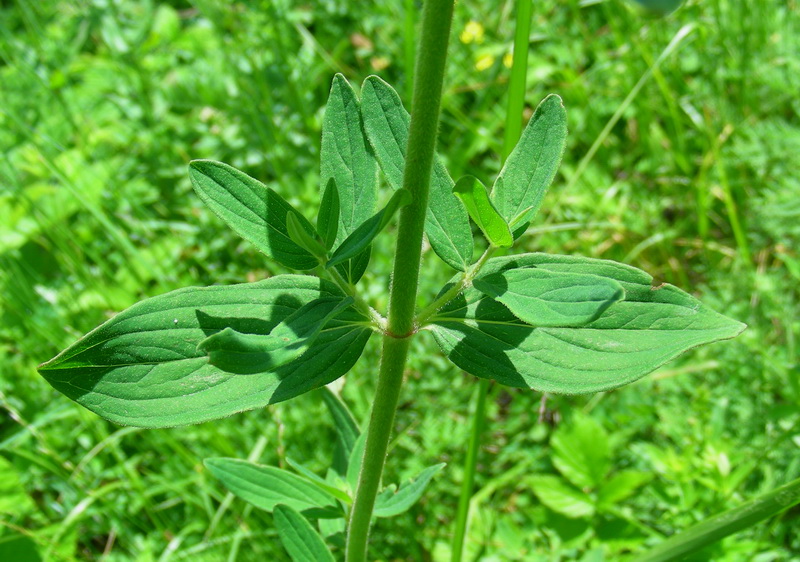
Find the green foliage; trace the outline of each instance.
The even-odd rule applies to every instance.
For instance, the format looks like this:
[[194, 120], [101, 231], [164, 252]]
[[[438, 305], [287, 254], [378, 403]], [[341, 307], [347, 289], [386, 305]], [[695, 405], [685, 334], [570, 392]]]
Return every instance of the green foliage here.
[[[651, 286], [652, 278], [640, 270], [613, 262], [588, 258], [540, 254], [524, 254], [489, 260], [482, 273], [491, 277], [485, 285], [478, 276], [477, 283], [444, 306], [430, 320], [430, 330], [443, 352], [459, 367], [477, 376], [492, 379], [509, 386], [568, 394], [603, 391], [635, 381], [686, 350], [702, 344], [734, 337], [744, 329], [743, 325], [714, 312], [686, 293], [670, 285], [655, 288]], [[575, 305], [580, 315], [584, 309], [579, 294], [569, 302], [570, 314], [543, 313], [544, 321], [538, 325], [527, 324], [517, 316], [539, 319], [539, 301], [523, 299], [524, 312], [515, 314], [508, 308], [486, 296], [478, 288], [491, 286], [498, 273], [523, 270], [535, 268], [564, 275], [558, 283], [563, 287], [570, 274], [600, 277], [624, 289], [625, 299], [614, 302], [594, 320], [576, 327], [571, 309]], [[521, 300], [512, 299], [512, 307], [517, 308]]]
[[[365, 319], [351, 308], [329, 322], [325, 331], [315, 323], [326, 317], [330, 310], [319, 316], [317, 307], [308, 310], [306, 303], [321, 299], [337, 311], [343, 297], [335, 285], [315, 277], [288, 275], [273, 277], [257, 283], [182, 289], [143, 301], [124, 311], [73, 344], [56, 357], [40, 367], [40, 372], [53, 386], [89, 409], [113, 421], [144, 427], [165, 427], [201, 422], [288, 399], [328, 383], [343, 375], [359, 357], [372, 332], [365, 325]], [[304, 325], [307, 311], [311, 315], [312, 327], [318, 334], [312, 343], [303, 340], [308, 351], [293, 361], [246, 376], [220, 369], [209, 359], [209, 352], [199, 348], [210, 336], [229, 329], [242, 334], [267, 335], [275, 328], [283, 333], [296, 333], [295, 320]], [[249, 363], [267, 360], [263, 353], [252, 356]]]
[[[397, 93], [388, 83], [372, 75], [366, 79], [362, 87], [362, 111], [366, 135], [374, 150], [381, 169], [390, 186], [396, 190], [401, 190], [410, 118]], [[456, 270], [465, 271], [472, 260], [473, 244], [467, 213], [462, 204], [452, 193], [454, 183], [440, 159], [436, 158], [433, 165], [425, 231], [432, 248], [441, 259]]]
[[274, 510], [275, 524], [281, 541], [294, 562], [333, 562], [334, 558], [319, 535], [304, 517], [289, 506], [283, 505], [277, 505]]
[[508, 224], [494, 207], [483, 184], [478, 179], [471, 176], [464, 176], [457, 181], [454, 187], [454, 192], [464, 204], [470, 216], [486, 237], [490, 244], [497, 247], [510, 247], [513, 243], [513, 238]]
[[[0, 184], [0, 409], [0, 452], [16, 466], [21, 487], [36, 501], [36, 511], [2, 516], [4, 540], [13, 524], [54, 559], [281, 560], [284, 556], [268, 513], [224, 500], [224, 489], [198, 465], [197, 458], [249, 456], [254, 462], [278, 466], [289, 456], [323, 475], [337, 438], [321, 401], [313, 395], [203, 425], [153, 431], [117, 427], [62, 399], [35, 371], [36, 365], [136, 300], [187, 286], [254, 281], [288, 271], [247, 244], [198, 203], [184, 169], [191, 157], [224, 160], [267, 184], [311, 220], [318, 200], [320, 132], [333, 71], [360, 79], [376, 71], [404, 92], [409, 85], [399, 3], [229, 3], [95, 2], [85, 11], [60, 0], [8, 3], [0, 9]], [[548, 512], [519, 474], [552, 472], [548, 435], [577, 409], [591, 413], [610, 432], [616, 471], [634, 469], [656, 477], [619, 505], [646, 527], [666, 536], [796, 478], [798, 397], [798, 240], [792, 213], [798, 168], [796, 162], [799, 19], [785, 2], [692, 1], [666, 20], [643, 21], [621, 2], [570, 2], [535, 4], [525, 116], [550, 92], [558, 92], [567, 107], [570, 132], [562, 166], [536, 222], [518, 243], [518, 252], [545, 251], [606, 258], [633, 264], [750, 326], [735, 342], [691, 351], [638, 383], [598, 396], [549, 397], [543, 408], [538, 393], [491, 386], [485, 442], [482, 448], [467, 552], [475, 556], [515, 561], [552, 556], [575, 560], [601, 551], [611, 560], [642, 549], [644, 538], [614, 523], [588, 539], [579, 523]], [[449, 467], [411, 511], [373, 529], [375, 558], [446, 558], [459, 471], [467, 437], [467, 406], [475, 388], [473, 377], [451, 376], [447, 361], [421, 336], [414, 344], [386, 473], [387, 483], [407, 480], [428, 465], [448, 459]], [[454, 37], [460, 37], [478, 12], [485, 32], [480, 41], [453, 40], [438, 147], [453, 178], [471, 174], [488, 181], [499, 169], [508, 83], [502, 57], [511, 50], [511, 20], [504, 4], [464, 2], [457, 5]], [[698, 554], [702, 560], [785, 559], [799, 547], [793, 510]], [[576, 167], [653, 60], [687, 21], [696, 29], [645, 83], [576, 178]], [[342, 394], [360, 420], [371, 403], [377, 339], [343, 381]], [[377, 237], [363, 285], [370, 301], [382, 310], [391, 237]], [[427, 251], [420, 292], [433, 295], [447, 278]], [[735, 204], [754, 262], [742, 260], [731, 230], [729, 200]]]

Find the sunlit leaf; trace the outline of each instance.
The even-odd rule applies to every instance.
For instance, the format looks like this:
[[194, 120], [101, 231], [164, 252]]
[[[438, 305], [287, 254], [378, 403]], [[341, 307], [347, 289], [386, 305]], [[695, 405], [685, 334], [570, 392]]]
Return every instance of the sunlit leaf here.
[[360, 355], [371, 332], [364, 317], [351, 308], [329, 321], [305, 354], [273, 371], [245, 376], [228, 373], [210, 364], [208, 356], [197, 349], [198, 343], [227, 327], [244, 334], [266, 334], [308, 302], [318, 299], [344, 296], [333, 284], [311, 276], [281, 275], [255, 283], [182, 289], [139, 302], [97, 328], [40, 367], [40, 372], [55, 388], [94, 412], [117, 423], [147, 427], [164, 427], [202, 422], [288, 399], [331, 382], [348, 371]]

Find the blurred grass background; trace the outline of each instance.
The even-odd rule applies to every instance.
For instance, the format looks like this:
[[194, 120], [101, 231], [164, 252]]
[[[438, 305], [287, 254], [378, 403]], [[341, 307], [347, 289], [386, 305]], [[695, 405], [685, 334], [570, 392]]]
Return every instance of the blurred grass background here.
[[[37, 365], [113, 314], [144, 298], [189, 285], [251, 281], [284, 272], [230, 232], [192, 194], [185, 167], [192, 158], [214, 158], [239, 167], [276, 189], [311, 218], [316, 212], [321, 117], [332, 75], [341, 71], [355, 84], [374, 72], [408, 93], [418, 2], [156, 0], [13, 0], [0, 3], [0, 551], [9, 560], [282, 560], [269, 515], [225, 499], [224, 489], [201, 467], [204, 456], [235, 456], [280, 466], [286, 455], [323, 470], [332, 451], [333, 432], [319, 397], [313, 393], [271, 408], [193, 427], [147, 431], [108, 424], [52, 390], [35, 371]], [[493, 387], [468, 544], [472, 560], [617, 560], [644, 544], [800, 476], [800, 367], [798, 363], [800, 254], [800, 4], [795, 0], [693, 0], [667, 20], [647, 20], [622, 0], [545, 0], [534, 3], [527, 99], [529, 113], [548, 92], [563, 96], [571, 129], [564, 164], [521, 250], [571, 253], [626, 261], [701, 297], [705, 303], [750, 326], [740, 338], [691, 352], [635, 385], [596, 396], [542, 398], [532, 392]], [[431, 337], [417, 337], [388, 464], [387, 482], [408, 477], [434, 462], [449, 462], [420, 504], [398, 519], [379, 520], [373, 534], [373, 556], [387, 560], [445, 560], [456, 507], [475, 379], [457, 371], [440, 356]], [[469, 173], [490, 182], [499, 169], [513, 28], [512, 1], [462, 0], [457, 3], [439, 146], [454, 178]], [[608, 513], [572, 517], [542, 504], [530, 487], [530, 475], [552, 473], [550, 435], [588, 413], [608, 438], [614, 469], [637, 469], [653, 478]], [[800, 560], [798, 508], [703, 552], [699, 560]], [[360, 420], [368, 413], [377, 357], [375, 338], [342, 390]], [[364, 283], [377, 306], [385, 305], [392, 238], [383, 236]], [[420, 300], [428, 300], [451, 274], [427, 252]]]

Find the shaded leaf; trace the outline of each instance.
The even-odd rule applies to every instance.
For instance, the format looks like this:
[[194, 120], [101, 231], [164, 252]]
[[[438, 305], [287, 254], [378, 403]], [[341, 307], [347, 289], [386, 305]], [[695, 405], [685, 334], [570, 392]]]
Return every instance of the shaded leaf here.
[[313, 226], [276, 192], [248, 175], [224, 163], [208, 160], [195, 160], [190, 163], [189, 174], [195, 190], [203, 201], [240, 236], [251, 243], [260, 251], [288, 267], [301, 270], [310, 270], [318, 265], [318, 260], [306, 250], [296, 244], [289, 236], [286, 223], [287, 213], [296, 213], [303, 229], [311, 236], [314, 232]]
[[487, 275], [475, 280], [473, 284], [481, 292], [506, 305], [513, 314], [522, 321], [535, 326], [546, 327], [578, 327], [583, 326], [597, 319], [608, 307], [624, 298], [624, 291], [619, 283], [614, 280], [593, 275], [555, 272], [537, 268], [518, 268]]
[[330, 250], [335, 243], [338, 232], [340, 205], [338, 190], [335, 179], [331, 176], [322, 195], [317, 222], [317, 232], [323, 241], [326, 250]]
[[441, 463], [424, 469], [418, 476], [402, 484], [395, 493], [393, 485], [377, 496], [373, 512], [374, 517], [392, 517], [400, 514], [408, 510], [419, 500], [428, 484], [435, 474], [439, 472], [445, 465], [445, 463]]
[[211, 473], [223, 483], [228, 490], [238, 497], [263, 510], [271, 511], [280, 503], [315, 517], [339, 517], [343, 515], [339, 509], [335, 498], [312, 483], [287, 471], [274, 467], [256, 464], [245, 460], [229, 458], [208, 458], [203, 462]]
[[566, 113], [561, 98], [556, 95], [549, 95], [539, 105], [525, 128], [519, 141], [507, 159], [493, 186], [492, 199], [497, 209], [510, 225], [516, 238], [523, 233], [528, 224], [538, 212], [547, 189], [552, 182], [559, 167], [565, 146], [567, 131]]
[[513, 236], [506, 221], [495, 208], [490, 199], [486, 189], [482, 182], [473, 176], [464, 176], [457, 181], [454, 187], [454, 192], [464, 204], [470, 216], [493, 246], [502, 247], [510, 247], [513, 243]]
[[276, 506], [273, 512], [275, 524], [280, 540], [293, 562], [334, 562], [334, 558], [323, 540], [307, 519], [290, 507], [281, 504]]
[[371, 333], [366, 319], [351, 308], [329, 322], [306, 353], [295, 360], [269, 372], [246, 376], [227, 373], [210, 364], [206, 354], [197, 350], [198, 343], [227, 327], [242, 333], [267, 333], [306, 303], [315, 299], [345, 296], [331, 283], [311, 276], [281, 275], [255, 283], [182, 289], [139, 302], [95, 329], [38, 369], [54, 388], [96, 413], [117, 423], [147, 427], [166, 427], [201, 422], [282, 401], [329, 383], [347, 372], [359, 357]]
[[327, 250], [323, 244], [318, 240], [316, 236], [308, 233], [302, 225], [301, 219], [296, 213], [288, 212], [286, 220], [287, 231], [291, 240], [304, 249], [319, 259], [324, 259], [327, 255]]
[[545, 392], [573, 394], [607, 390], [635, 381], [687, 350], [700, 345], [737, 336], [746, 326], [713, 311], [688, 294], [670, 285], [651, 288], [651, 277], [639, 269], [609, 261], [570, 256], [539, 254], [525, 254], [489, 260], [480, 277], [516, 268], [535, 267], [554, 272], [595, 275], [618, 282], [626, 292], [625, 300], [613, 304], [597, 319], [582, 327], [534, 327], [520, 321], [503, 304], [493, 301], [471, 286], [432, 317], [430, 329], [443, 352], [460, 368], [477, 376], [492, 379], [508, 386], [533, 389]]
[[[321, 199], [326, 204], [321, 207], [319, 217], [326, 242], [333, 227], [329, 224], [333, 217], [332, 209], [326, 203], [334, 197], [328, 190], [335, 188], [338, 201], [337, 225], [334, 241], [329, 247], [339, 244], [375, 213], [378, 196], [378, 167], [371, 148], [365, 137], [359, 101], [351, 86], [342, 74], [338, 74], [334, 77], [323, 119], [321, 153], [320, 186], [323, 191]], [[369, 253], [365, 252], [339, 268], [344, 276], [352, 283], [356, 283], [364, 273], [369, 262]]]
[[329, 268], [355, 257], [368, 248], [377, 235], [386, 227], [399, 209], [411, 202], [411, 195], [406, 189], [400, 189], [393, 194], [386, 206], [373, 216], [368, 219], [352, 232], [333, 253], [325, 267]]
[[[376, 76], [369, 76], [362, 86], [362, 112], [366, 134], [374, 150], [375, 155], [390, 186], [397, 191], [402, 187], [410, 119], [396, 91], [388, 84]], [[435, 157], [433, 164], [425, 231], [432, 248], [441, 259], [456, 270], [465, 271], [472, 261], [473, 241], [467, 213], [463, 205], [452, 192], [454, 184], [440, 159]]]
[[208, 353], [211, 364], [226, 371], [241, 374], [252, 374], [270, 371], [297, 358], [307, 351], [329, 320], [337, 315], [354, 302], [353, 297], [324, 297], [305, 304], [278, 324], [267, 334], [246, 334], [227, 328], [210, 336], [198, 344], [198, 350]]

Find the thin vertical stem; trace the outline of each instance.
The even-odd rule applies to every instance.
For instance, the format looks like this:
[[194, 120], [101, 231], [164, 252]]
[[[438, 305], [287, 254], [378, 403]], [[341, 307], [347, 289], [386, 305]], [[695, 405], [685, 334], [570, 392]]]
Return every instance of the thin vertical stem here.
[[423, 7], [420, 43], [416, 64], [410, 128], [403, 182], [403, 186], [412, 194], [413, 202], [401, 209], [390, 295], [387, 333], [384, 337], [377, 390], [371, 413], [363, 461], [348, 527], [346, 557], [347, 562], [361, 562], [366, 560], [370, 523], [392, 429], [411, 337], [415, 331], [415, 308], [419, 276], [423, 230], [427, 207], [431, 172], [437, 134], [447, 49], [453, 12], [454, 0], [426, 0]]
[[513, 58], [509, 88], [509, 92], [503, 148], [503, 161], [507, 158], [521, 136], [522, 126], [522, 116], [525, 98], [532, 8], [532, 0], [517, 0], [516, 5], [516, 24], [513, 52]]

